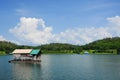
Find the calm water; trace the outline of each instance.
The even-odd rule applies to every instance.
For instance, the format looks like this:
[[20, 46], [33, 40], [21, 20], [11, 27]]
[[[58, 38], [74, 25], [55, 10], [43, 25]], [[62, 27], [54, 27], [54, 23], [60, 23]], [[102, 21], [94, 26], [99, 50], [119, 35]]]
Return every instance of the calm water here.
[[0, 80], [120, 80], [120, 55], [76, 55], [67, 55], [63, 54], [65, 55], [42, 55], [42, 62], [40, 63], [8, 63], [8, 59], [9, 60], [13, 57], [11, 56], [0, 56]]

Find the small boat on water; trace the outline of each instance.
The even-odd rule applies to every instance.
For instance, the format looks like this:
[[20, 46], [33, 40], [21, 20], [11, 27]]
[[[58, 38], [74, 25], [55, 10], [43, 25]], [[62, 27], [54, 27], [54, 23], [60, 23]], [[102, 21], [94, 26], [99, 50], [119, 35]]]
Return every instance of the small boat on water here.
[[15, 62], [41, 62], [41, 50], [39, 49], [15, 49], [12, 53], [14, 57], [14, 59], [7, 62], [10, 62], [8, 63]]

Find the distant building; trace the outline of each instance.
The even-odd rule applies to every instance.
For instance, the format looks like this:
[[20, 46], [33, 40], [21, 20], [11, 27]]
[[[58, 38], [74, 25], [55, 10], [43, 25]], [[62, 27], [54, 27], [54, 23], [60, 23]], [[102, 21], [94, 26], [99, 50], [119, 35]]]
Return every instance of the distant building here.
[[41, 59], [41, 50], [39, 49], [16, 49], [11, 53], [13, 53], [14, 59], [14, 61], [40, 61]]

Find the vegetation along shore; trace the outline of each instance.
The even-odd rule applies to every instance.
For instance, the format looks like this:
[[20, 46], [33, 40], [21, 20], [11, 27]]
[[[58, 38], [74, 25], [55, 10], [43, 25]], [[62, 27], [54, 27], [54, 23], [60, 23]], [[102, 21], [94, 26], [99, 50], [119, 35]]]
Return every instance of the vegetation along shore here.
[[47, 53], [51, 54], [58, 53], [62, 54], [60, 53], [67, 54], [83, 54], [87, 51], [90, 54], [120, 54], [120, 37], [114, 37], [112, 38], [107, 38], [95, 41], [85, 45], [75, 45], [64, 43], [54, 43], [46, 44], [38, 46], [32, 46], [22, 45], [18, 45], [14, 43], [5, 41], [0, 41], [0, 55], [3, 55], [11, 53], [14, 49], [18, 48], [19, 49], [26, 49], [30, 48], [35, 49], [40, 49], [42, 50], [42, 54], [47, 54], [45, 53], [49, 54]]

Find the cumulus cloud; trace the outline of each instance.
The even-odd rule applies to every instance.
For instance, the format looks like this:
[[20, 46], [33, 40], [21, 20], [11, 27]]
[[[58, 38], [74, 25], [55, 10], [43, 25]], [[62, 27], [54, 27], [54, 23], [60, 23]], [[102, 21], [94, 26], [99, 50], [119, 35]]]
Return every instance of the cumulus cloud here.
[[60, 41], [68, 43], [81, 44], [85, 44], [91, 42], [95, 40], [100, 39], [107, 37], [111, 37], [111, 35], [108, 31], [107, 33], [107, 28], [102, 28], [104, 27], [97, 28], [94, 27], [90, 28], [83, 28], [69, 29], [64, 32], [59, 33], [61, 34], [55, 35], [55, 36], [54, 40], [55, 38], [57, 42], [62, 42]]
[[118, 16], [113, 17], [107, 18], [107, 20], [118, 27], [119, 26], [120, 28], [120, 17]]
[[45, 21], [42, 19], [34, 18], [30, 18], [22, 17], [20, 18], [20, 22], [12, 29], [10, 29], [11, 34], [12, 33], [18, 38], [25, 41], [26, 42], [31, 42], [33, 44], [44, 44], [54, 42], [70, 43], [73, 44], [80, 44], [80, 45], [84, 44], [100, 39], [108, 37], [120, 36], [120, 30], [119, 32], [120, 26], [120, 17], [118, 16], [114, 16], [116, 17], [107, 18], [108, 22], [110, 25], [102, 27], [89, 27], [89, 26], [85, 28], [81, 27], [76, 28], [68, 29], [57, 34], [53, 33], [53, 31], [52, 27], [49, 27], [45, 25]]
[[120, 30], [119, 32], [120, 26], [120, 16], [116, 16], [114, 17], [107, 18], [108, 22], [109, 20], [109, 31], [112, 35], [113, 36], [120, 36]]
[[14, 34], [15, 36], [22, 40], [27, 41], [25, 42], [30, 42], [34, 44], [42, 44], [49, 43], [52, 36], [52, 28], [51, 27], [47, 27], [45, 24], [44, 20], [43, 19], [29, 18], [22, 17], [21, 16], [20, 21], [13, 29], [10, 29], [10, 32]]

